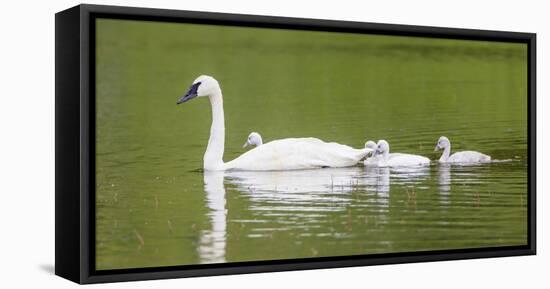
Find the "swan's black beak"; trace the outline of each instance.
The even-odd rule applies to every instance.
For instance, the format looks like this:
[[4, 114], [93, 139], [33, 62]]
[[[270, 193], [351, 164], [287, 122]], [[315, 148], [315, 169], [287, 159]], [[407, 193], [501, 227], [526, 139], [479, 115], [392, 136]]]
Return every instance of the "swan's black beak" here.
[[201, 83], [202, 82], [197, 82], [190, 86], [186, 94], [177, 101], [177, 104], [180, 104], [188, 101], [198, 96], [197, 95], [198, 88]]
[[440, 144], [437, 144], [434, 149], [434, 152], [439, 150], [440, 149], [441, 149], [439, 145]]

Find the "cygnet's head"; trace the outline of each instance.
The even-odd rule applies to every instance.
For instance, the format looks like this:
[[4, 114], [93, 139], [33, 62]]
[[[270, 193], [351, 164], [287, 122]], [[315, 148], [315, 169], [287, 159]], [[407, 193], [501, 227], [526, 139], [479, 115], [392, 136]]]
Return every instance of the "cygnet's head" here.
[[373, 150], [372, 151], [373, 156], [374, 154], [375, 149], [376, 151], [377, 145], [374, 141], [370, 140], [365, 143], [365, 148]]
[[186, 94], [177, 101], [177, 105], [188, 101], [196, 97], [200, 97], [209, 96], [209, 97], [220, 92], [220, 88], [219, 84], [217, 80], [210, 76], [202, 75], [195, 79], [195, 80], [186, 93]]
[[379, 154], [384, 154], [389, 153], [390, 148], [389, 147], [389, 143], [385, 140], [379, 140], [377, 144], [376, 148], [373, 154], [373, 156], [375, 156]]
[[256, 132], [252, 132], [248, 137], [246, 142], [244, 143], [243, 148], [245, 148], [249, 146], [259, 146], [263, 144], [262, 138], [260, 134]]
[[444, 149], [450, 146], [450, 142], [448, 138], [444, 136], [441, 136], [438, 141], [435, 147], [434, 151], [441, 150], [439, 149]]

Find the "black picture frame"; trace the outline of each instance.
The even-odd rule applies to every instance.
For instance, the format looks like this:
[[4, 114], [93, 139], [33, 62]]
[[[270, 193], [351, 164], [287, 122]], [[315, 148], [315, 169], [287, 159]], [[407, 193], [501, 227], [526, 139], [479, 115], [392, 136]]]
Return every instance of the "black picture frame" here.
[[[92, 283], [247, 273], [390, 264], [463, 259], [529, 255], [536, 254], [536, 55], [536, 33], [525, 33], [447, 28], [308, 19], [171, 10], [94, 5], [82, 4], [55, 14], [55, 143], [56, 176], [55, 209], [55, 274], [78, 283]], [[525, 43], [528, 47], [528, 245], [519, 246], [368, 255], [328, 257], [286, 260], [272, 260], [236, 263], [193, 265], [153, 268], [122, 269], [101, 271], [95, 271], [95, 109], [95, 18], [128, 19], [254, 27], [261, 27], [392, 35]]]

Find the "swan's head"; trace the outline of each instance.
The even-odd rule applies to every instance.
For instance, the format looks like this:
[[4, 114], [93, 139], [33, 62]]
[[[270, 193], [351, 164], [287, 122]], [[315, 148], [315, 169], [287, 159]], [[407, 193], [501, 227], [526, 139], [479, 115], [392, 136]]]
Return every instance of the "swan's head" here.
[[377, 145], [374, 141], [370, 140], [365, 143], [365, 148], [373, 150], [372, 151], [373, 156], [375, 154], [374, 151], [376, 150], [377, 146]]
[[389, 143], [385, 140], [379, 140], [374, 151], [373, 156], [375, 156], [379, 154], [384, 154], [389, 153]]
[[434, 151], [441, 150], [439, 149], [444, 149], [450, 146], [450, 142], [448, 138], [444, 136], [441, 136], [438, 141], [435, 147]]
[[365, 148], [368, 148], [374, 150], [376, 149], [377, 145], [374, 141], [370, 140], [365, 143]]
[[260, 134], [256, 132], [251, 132], [247, 139], [247, 140], [243, 146], [243, 148], [246, 148], [248, 146], [259, 146], [263, 144], [262, 138]]
[[202, 75], [195, 79], [195, 80], [186, 93], [186, 94], [177, 101], [177, 105], [188, 101], [196, 97], [200, 97], [209, 96], [219, 93], [221, 89], [217, 80], [210, 76]]

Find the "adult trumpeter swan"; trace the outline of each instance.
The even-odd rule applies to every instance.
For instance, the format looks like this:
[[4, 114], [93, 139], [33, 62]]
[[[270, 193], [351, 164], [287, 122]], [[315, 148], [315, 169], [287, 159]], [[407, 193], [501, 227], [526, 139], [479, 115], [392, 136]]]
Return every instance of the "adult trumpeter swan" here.
[[442, 155], [439, 160], [440, 163], [485, 163], [491, 161], [491, 157], [482, 153], [474, 151], [464, 151], [453, 153], [455, 154], [450, 155], [451, 149], [451, 144], [449, 139], [445, 136], [441, 136], [438, 141], [436, 146], [434, 150], [435, 151], [442, 149], [444, 150]]
[[260, 134], [256, 132], [251, 132], [248, 137], [246, 142], [244, 143], [243, 148], [245, 148], [249, 146], [257, 147], [263, 144], [263, 142], [262, 138]]
[[208, 97], [211, 105], [212, 115], [212, 121], [209, 140], [203, 160], [203, 166], [205, 170], [219, 171], [224, 170], [283, 170], [306, 169], [328, 167], [344, 167], [356, 165], [361, 160], [372, 150], [368, 149], [357, 149], [336, 143], [327, 143], [315, 138], [290, 138], [271, 141], [248, 151], [226, 164], [223, 160], [225, 132], [224, 122], [223, 99], [222, 92], [217, 80], [210, 76], [201, 75], [197, 78], [190, 87], [185, 95], [178, 100], [177, 104], [186, 102], [196, 97]]
[[413, 166], [428, 165], [431, 161], [426, 157], [417, 155], [401, 153], [390, 153], [390, 149], [389, 144], [386, 140], [379, 140], [377, 145], [377, 149], [375, 150], [372, 158], [380, 157], [375, 164], [376, 166], [387, 167]]

